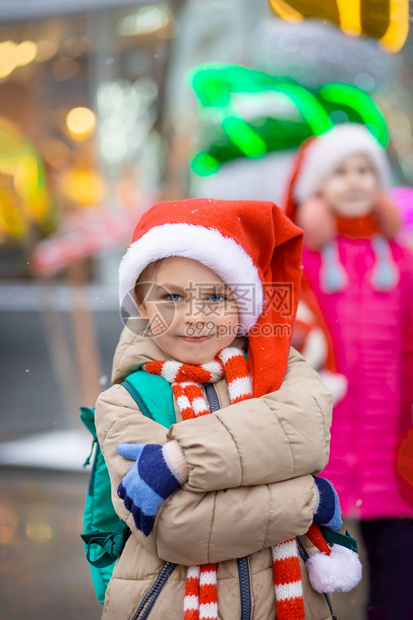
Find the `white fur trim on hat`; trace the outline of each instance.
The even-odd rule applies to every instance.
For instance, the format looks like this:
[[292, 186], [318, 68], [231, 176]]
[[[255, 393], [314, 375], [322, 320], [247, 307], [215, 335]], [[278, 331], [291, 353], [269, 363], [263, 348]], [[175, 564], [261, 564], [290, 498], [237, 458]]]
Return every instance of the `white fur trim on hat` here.
[[262, 311], [264, 302], [263, 288], [256, 265], [246, 251], [230, 237], [226, 237], [215, 229], [181, 223], [174, 223], [154, 227], [129, 247], [121, 262], [119, 270], [119, 297], [121, 306], [132, 316], [136, 316], [137, 310], [133, 295], [136, 282], [142, 272], [150, 263], [169, 257], [176, 256], [194, 259], [214, 271], [223, 281], [229, 285], [236, 299], [240, 315], [240, 322], [246, 334], [255, 324]]
[[308, 148], [294, 187], [294, 198], [300, 203], [314, 196], [320, 189], [324, 180], [338, 167], [343, 160], [350, 156], [361, 153], [367, 155], [376, 169], [380, 185], [384, 189], [389, 186], [390, 178], [389, 166], [384, 150], [366, 127], [356, 123], [346, 123], [335, 127], [318, 137]]

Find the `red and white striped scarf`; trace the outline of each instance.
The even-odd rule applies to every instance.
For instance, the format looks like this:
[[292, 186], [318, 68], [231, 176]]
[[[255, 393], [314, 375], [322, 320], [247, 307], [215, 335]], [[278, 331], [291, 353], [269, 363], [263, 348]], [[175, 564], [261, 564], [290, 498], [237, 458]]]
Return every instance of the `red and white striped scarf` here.
[[[170, 383], [184, 421], [210, 413], [209, 405], [202, 392], [201, 385], [207, 383], [214, 383], [226, 376], [230, 399], [233, 404], [253, 397], [252, 385], [244, 355], [239, 348], [229, 347], [219, 352], [216, 358], [209, 363], [197, 366], [173, 361], [156, 361], [145, 363], [144, 370], [152, 374], [160, 375]], [[302, 583], [298, 554], [297, 542], [295, 538], [272, 547], [277, 620], [305, 620]], [[184, 603], [184, 620], [218, 620], [217, 585], [217, 563], [188, 567]]]

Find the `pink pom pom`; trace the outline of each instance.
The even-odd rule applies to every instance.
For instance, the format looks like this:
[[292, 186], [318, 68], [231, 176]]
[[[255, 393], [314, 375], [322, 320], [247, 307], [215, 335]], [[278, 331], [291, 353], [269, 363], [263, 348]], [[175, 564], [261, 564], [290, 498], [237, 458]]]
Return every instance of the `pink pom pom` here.
[[301, 204], [297, 212], [296, 222], [304, 230], [305, 236], [305, 242], [308, 247], [315, 250], [319, 250], [327, 243], [333, 240], [337, 235], [337, 229], [334, 215], [324, 199], [318, 197], [314, 197]]

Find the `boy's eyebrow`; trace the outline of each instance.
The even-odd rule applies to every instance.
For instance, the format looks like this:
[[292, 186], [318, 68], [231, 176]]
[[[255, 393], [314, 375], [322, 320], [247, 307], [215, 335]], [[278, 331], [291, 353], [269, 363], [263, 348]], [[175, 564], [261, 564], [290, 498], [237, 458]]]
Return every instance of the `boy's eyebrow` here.
[[161, 286], [167, 289], [173, 289], [176, 291], [180, 292], [184, 292], [189, 289], [186, 289], [178, 284], [172, 283], [162, 283], [162, 285], [157, 285], [160, 286]]
[[199, 282], [196, 283], [190, 282], [187, 287], [183, 287], [175, 283], [162, 283], [162, 286], [168, 289], [173, 289], [178, 292], [182, 292], [185, 293], [190, 292], [194, 293], [195, 292], [204, 293], [210, 291], [230, 291], [229, 287], [224, 283], [205, 283]]

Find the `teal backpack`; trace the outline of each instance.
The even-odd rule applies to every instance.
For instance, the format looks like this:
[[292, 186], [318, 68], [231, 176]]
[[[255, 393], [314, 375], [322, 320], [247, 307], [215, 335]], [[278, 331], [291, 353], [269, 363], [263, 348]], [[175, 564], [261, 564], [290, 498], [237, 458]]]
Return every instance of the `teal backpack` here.
[[[113, 571], [116, 560], [121, 554], [130, 533], [128, 526], [116, 514], [111, 499], [111, 484], [107, 468], [97, 439], [95, 423], [95, 412], [93, 408], [81, 407], [80, 417], [82, 421], [93, 436], [92, 450], [84, 465], [89, 465], [93, 454], [93, 460], [83, 517], [84, 532], [81, 536], [84, 542], [86, 556], [88, 560], [95, 592], [100, 603], [104, 602], [105, 592]], [[173, 401], [173, 394], [170, 384], [161, 377], [138, 370], [127, 377], [122, 385], [130, 394], [138, 406], [141, 413], [167, 428], [176, 422]]]

